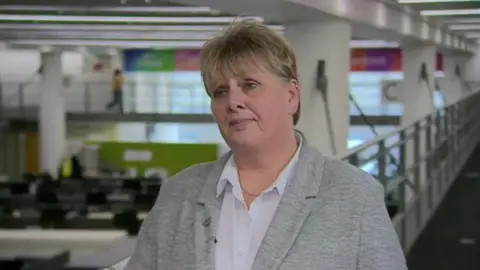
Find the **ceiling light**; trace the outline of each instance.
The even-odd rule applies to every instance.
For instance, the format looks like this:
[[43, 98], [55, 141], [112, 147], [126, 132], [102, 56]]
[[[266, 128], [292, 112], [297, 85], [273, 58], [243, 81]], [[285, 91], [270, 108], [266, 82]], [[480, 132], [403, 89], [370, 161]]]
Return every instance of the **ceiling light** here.
[[480, 19], [478, 18], [468, 18], [460, 19], [456, 18], [458, 19], [451, 19], [443, 20], [442, 18], [442, 22], [452, 24], [480, 24]]
[[399, 43], [380, 40], [354, 40], [350, 41], [350, 47], [353, 48], [397, 48], [399, 47]]
[[113, 6], [97, 6], [93, 7], [77, 6], [60, 6], [38, 5], [0, 5], [0, 11], [41, 11], [84, 12], [117, 12], [140, 13], [211, 13], [215, 11], [208, 7], [173, 6]]
[[0, 39], [33, 39], [37, 38], [42, 39], [50, 38], [59, 39], [76, 39], [80, 38], [91, 39], [103, 39], [140, 40], [206, 40], [211, 38], [219, 32], [158, 32], [154, 33], [146, 32], [95, 32], [81, 31], [77, 32], [69, 31], [43, 31], [39, 32], [35, 31], [9, 31], [7, 32], [0, 32]]
[[[0, 23], [0, 30], [43, 30], [72, 31], [76, 30], [83, 31], [197, 31], [195, 32], [204, 31], [221, 31], [226, 26], [214, 25], [116, 25], [94, 24], [37, 24], [7, 23]], [[285, 28], [280, 25], [270, 25], [269, 27], [277, 31], [281, 31]]]
[[458, 31], [473, 30], [480, 30], [480, 24], [457, 24], [453, 25], [449, 25], [449, 28], [454, 31]]
[[476, 33], [472, 32], [474, 33], [465, 33], [465, 37], [469, 39], [476, 39], [480, 38], [480, 33]]
[[207, 40], [219, 32], [98, 32], [80, 31], [78, 32], [68, 31], [10, 31], [8, 32], [0, 32], [0, 39], [33, 39], [37, 38], [73, 39], [83, 38], [88, 39], [116, 39], [158, 40]]
[[62, 40], [34, 39], [29, 40], [7, 41], [8, 45], [26, 45], [41, 46], [45, 45], [56, 46], [99, 46], [103, 47], [126, 48], [200, 48], [205, 43], [202, 41], [125, 41], [103, 40], [86, 40], [78, 39]]
[[[142, 23], [230, 23], [238, 19], [238, 17], [157, 17], [151, 16], [153, 17], [115, 16], [88, 16], [56, 15], [9, 15], [8, 14], [0, 16], [0, 21], [18, 21], [57, 22], [121, 22], [125, 23], [129, 22]], [[263, 18], [259, 17], [244, 17], [246, 18], [254, 19], [259, 21], [263, 21]]]
[[449, 16], [468, 15], [476, 15], [480, 14], [480, 9], [440, 9], [438, 10], [423, 10], [419, 13], [424, 16]]
[[472, 2], [472, 0], [434, 0], [396, 0], [401, 4], [416, 4], [435, 3], [444, 3], [453, 2], [457, 3], [466, 2]]

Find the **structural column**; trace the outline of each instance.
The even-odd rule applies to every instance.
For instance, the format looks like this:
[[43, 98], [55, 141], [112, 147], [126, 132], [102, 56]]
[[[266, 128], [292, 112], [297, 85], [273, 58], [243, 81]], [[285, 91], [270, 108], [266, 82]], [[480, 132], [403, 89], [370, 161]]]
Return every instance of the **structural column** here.
[[[435, 112], [434, 94], [435, 88], [436, 47], [431, 45], [411, 45], [403, 48], [403, 60], [404, 80], [400, 95], [400, 99], [403, 104], [403, 115], [400, 122], [405, 126], [413, 124], [431, 114]], [[414, 128], [409, 128], [405, 145], [405, 168], [416, 168], [414, 171], [408, 170], [407, 179], [414, 185], [406, 185], [410, 188], [405, 189], [405, 202], [410, 202], [412, 198], [419, 198], [424, 190], [427, 182], [428, 170], [426, 163], [424, 159], [427, 152], [428, 143], [426, 130], [417, 124]], [[422, 214], [429, 205], [423, 200], [417, 206]], [[434, 144], [435, 130], [432, 130], [430, 140]], [[424, 224], [425, 220], [421, 220], [419, 224]], [[424, 213], [421, 217], [425, 217]]]
[[[403, 48], [403, 63], [404, 77], [403, 88], [401, 92], [400, 97], [404, 107], [402, 120], [402, 124], [407, 125], [412, 123], [435, 111], [434, 98], [435, 79], [436, 51], [436, 46], [429, 46], [413, 45]], [[426, 67], [426, 78], [422, 74], [422, 67], [423, 63]]]
[[446, 100], [446, 105], [452, 104], [456, 102], [463, 97], [465, 93], [464, 81], [464, 73], [465, 61], [459, 56], [453, 54], [449, 54], [444, 56], [444, 78], [440, 80], [440, 86]]
[[48, 172], [55, 176], [61, 161], [67, 150], [66, 125], [66, 119], [65, 102], [63, 92], [61, 51], [51, 51], [53, 52], [42, 53], [41, 58], [43, 69], [42, 76], [42, 82], [39, 89], [40, 96], [39, 109], [40, 154], [41, 171]]
[[[297, 128], [305, 134], [310, 144], [316, 147], [326, 155], [340, 155], [346, 153], [349, 128], [350, 111], [348, 95], [349, 91], [350, 55], [351, 27], [349, 23], [339, 20], [334, 19], [318, 22], [294, 22], [286, 24], [284, 34], [291, 45], [297, 57], [297, 62], [301, 87], [301, 115]], [[327, 80], [326, 95], [326, 103], [321, 90], [317, 89], [318, 63], [321, 59], [325, 61], [325, 76]]]
[[[472, 82], [476, 86], [478, 86], [480, 79], [480, 47], [478, 47], [473, 55], [469, 57], [464, 57], [466, 58], [465, 69], [465, 80], [469, 82]], [[476, 91], [476, 87], [472, 90]]]

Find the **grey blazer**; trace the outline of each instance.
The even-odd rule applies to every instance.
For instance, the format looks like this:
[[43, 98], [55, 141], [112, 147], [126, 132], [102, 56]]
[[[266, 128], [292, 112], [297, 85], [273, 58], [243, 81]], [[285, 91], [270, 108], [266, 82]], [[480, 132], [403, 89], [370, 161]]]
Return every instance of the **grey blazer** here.
[[[254, 261], [252, 270], [280, 269], [285, 270], [406, 270], [405, 259], [396, 234], [385, 207], [383, 188], [374, 178], [360, 170], [343, 162], [323, 156], [314, 148], [308, 146], [305, 139], [293, 177], [288, 183], [285, 192]], [[215, 261], [214, 253], [215, 237], [222, 202], [222, 198], [216, 198], [216, 186], [229, 153], [215, 162], [194, 166], [183, 171], [166, 182], [162, 188], [155, 204], [142, 226], [137, 239], [137, 246], [125, 270], [230, 270], [228, 269], [214, 269]]]

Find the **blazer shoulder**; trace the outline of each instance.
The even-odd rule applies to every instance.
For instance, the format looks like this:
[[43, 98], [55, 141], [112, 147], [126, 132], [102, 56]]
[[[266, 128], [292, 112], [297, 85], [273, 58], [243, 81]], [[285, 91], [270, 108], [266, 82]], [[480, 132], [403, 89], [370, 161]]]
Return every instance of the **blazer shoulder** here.
[[327, 157], [323, 157], [325, 161], [323, 169], [323, 180], [327, 184], [336, 186], [339, 185], [347, 189], [351, 188], [357, 193], [370, 194], [373, 192], [383, 191], [383, 187], [380, 182], [371, 175], [367, 173], [359, 168], [352, 165], [344, 161], [338, 159]]
[[208, 162], [194, 165], [183, 170], [173, 176], [166, 179], [162, 185], [162, 189], [160, 190], [165, 190], [162, 195], [172, 196], [177, 196], [179, 191], [183, 194], [188, 191], [190, 191], [196, 186], [200, 187], [203, 186], [204, 182], [207, 178], [209, 174], [212, 170], [216, 162]]

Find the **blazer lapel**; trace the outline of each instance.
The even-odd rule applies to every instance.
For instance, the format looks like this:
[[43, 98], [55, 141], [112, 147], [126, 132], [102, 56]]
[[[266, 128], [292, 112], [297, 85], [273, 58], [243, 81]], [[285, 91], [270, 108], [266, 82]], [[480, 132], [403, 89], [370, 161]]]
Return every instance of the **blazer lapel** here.
[[300, 154], [293, 176], [289, 181], [285, 191], [270, 225], [263, 240], [252, 266], [252, 270], [277, 269], [284, 259], [295, 240], [304, 222], [310, 214], [313, 205], [318, 203], [321, 198], [317, 198], [321, 183], [324, 161], [315, 149], [310, 148], [306, 144], [306, 139], [303, 144]]
[[222, 201], [223, 200], [222, 196], [216, 198], [216, 187], [221, 174], [230, 154], [226, 154], [219, 159], [213, 166], [213, 168], [204, 183], [199, 197], [195, 207], [195, 222], [194, 226], [195, 244], [195, 252], [196, 270], [214, 270], [215, 264], [215, 245], [216, 241], [215, 237], [221, 209]]

